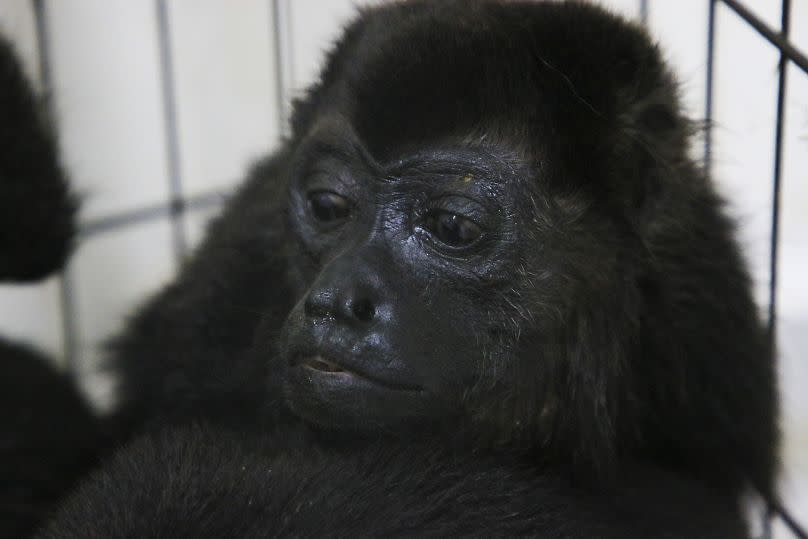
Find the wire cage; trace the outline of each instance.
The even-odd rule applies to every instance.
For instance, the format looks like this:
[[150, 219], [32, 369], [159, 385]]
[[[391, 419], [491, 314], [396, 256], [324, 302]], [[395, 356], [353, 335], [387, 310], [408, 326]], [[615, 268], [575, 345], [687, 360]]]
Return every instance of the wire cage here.
[[[190, 243], [183, 218], [220, 206], [225, 194], [221, 189], [188, 194], [185, 184], [187, 178], [181, 160], [181, 137], [178, 125], [176, 73], [176, 59], [173, 50], [169, 0], [152, 0], [159, 69], [159, 98], [161, 102], [167, 174], [166, 199], [157, 204], [149, 204], [82, 221], [79, 242], [160, 220], [170, 223], [171, 251], [178, 264], [187, 256]], [[782, 0], [780, 24], [776, 28], [756, 14], [749, 4], [736, 0], [706, 0], [706, 68], [703, 97], [707, 128], [703, 140], [704, 165], [709, 174], [714, 164], [714, 147], [712, 126], [715, 104], [717, 10], [725, 8], [775, 48], [779, 55], [773, 148], [774, 161], [771, 165], [771, 187], [772, 191], [768, 296], [768, 336], [773, 358], [777, 332], [778, 252], [780, 241], [781, 201], [784, 153], [784, 114], [789, 70], [799, 77], [808, 77], [808, 55], [790, 39], [793, 9], [791, 0]], [[267, 0], [268, 6], [272, 65], [266, 65], [275, 86], [274, 113], [279, 134], [285, 134], [291, 98], [288, 81], [292, 67], [292, 47], [290, 18], [291, 0]], [[80, 373], [78, 325], [80, 321], [75, 290], [76, 269], [72, 268], [64, 272], [59, 284], [64, 352], [69, 368], [76, 373]], [[47, 97], [53, 88], [53, 46], [47, 22], [52, 5], [45, 0], [31, 0], [34, 16], [41, 86]], [[773, 538], [773, 523], [779, 520], [794, 537], [808, 538], [808, 532], [787, 509], [777, 502], [765, 507], [761, 529], [764, 538]], [[630, 0], [636, 3], [636, 12], [642, 22], [647, 24], [654, 0]]]

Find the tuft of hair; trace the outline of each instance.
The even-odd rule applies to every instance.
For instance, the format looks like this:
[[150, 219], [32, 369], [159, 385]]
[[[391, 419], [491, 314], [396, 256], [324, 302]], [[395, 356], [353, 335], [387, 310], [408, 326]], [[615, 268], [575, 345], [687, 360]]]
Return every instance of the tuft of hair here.
[[0, 159], [0, 280], [12, 280], [27, 281], [41, 278], [61, 268], [70, 252], [74, 235], [74, 214], [77, 206], [59, 162], [56, 141], [47, 123], [43, 109], [24, 73], [10, 43], [0, 36]]

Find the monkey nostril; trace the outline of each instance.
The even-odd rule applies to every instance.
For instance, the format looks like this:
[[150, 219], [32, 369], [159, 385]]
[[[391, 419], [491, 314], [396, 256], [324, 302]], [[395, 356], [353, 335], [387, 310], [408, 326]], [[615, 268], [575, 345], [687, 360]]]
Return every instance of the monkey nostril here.
[[372, 303], [368, 300], [358, 300], [351, 305], [351, 311], [356, 319], [363, 322], [369, 322], [375, 317], [375, 309]]

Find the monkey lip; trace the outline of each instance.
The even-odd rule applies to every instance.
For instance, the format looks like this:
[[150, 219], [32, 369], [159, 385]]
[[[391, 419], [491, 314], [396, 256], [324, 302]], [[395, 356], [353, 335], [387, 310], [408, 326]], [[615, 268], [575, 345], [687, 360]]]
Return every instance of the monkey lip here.
[[412, 384], [404, 384], [393, 382], [369, 372], [348, 367], [341, 363], [337, 363], [318, 354], [298, 358], [292, 365], [303, 369], [316, 376], [330, 379], [334, 381], [341, 380], [348, 382], [352, 380], [361, 381], [392, 390], [405, 391], [422, 391], [423, 387]]
[[338, 365], [332, 362], [327, 360], [321, 356], [317, 355], [306, 358], [300, 362], [300, 365], [307, 369], [329, 373], [338, 373], [355, 374], [344, 369]]

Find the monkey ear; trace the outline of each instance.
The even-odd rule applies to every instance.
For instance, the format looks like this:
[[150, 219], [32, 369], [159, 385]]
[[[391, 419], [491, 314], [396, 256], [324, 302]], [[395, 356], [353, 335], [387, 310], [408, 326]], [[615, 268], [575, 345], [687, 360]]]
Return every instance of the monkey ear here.
[[658, 197], [677, 175], [670, 173], [671, 169], [678, 167], [689, 161], [687, 155], [690, 136], [693, 132], [693, 123], [682, 114], [677, 92], [677, 84], [660, 63], [653, 75], [649, 77], [647, 73], [641, 74], [630, 92], [625, 92], [621, 97], [622, 105], [618, 109], [624, 111], [618, 117], [618, 140], [616, 150], [618, 174], [622, 185], [621, 194], [622, 202], [632, 209], [641, 210]]

